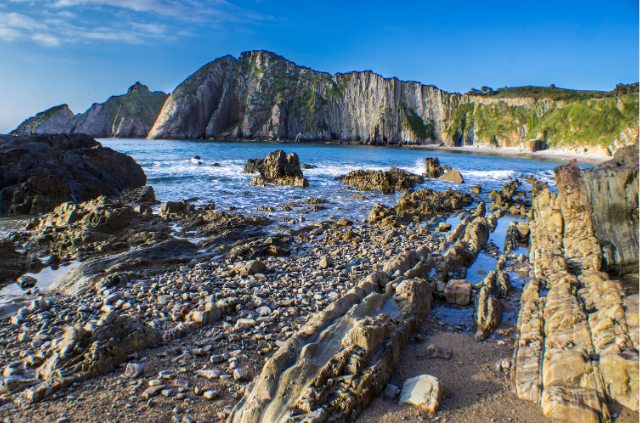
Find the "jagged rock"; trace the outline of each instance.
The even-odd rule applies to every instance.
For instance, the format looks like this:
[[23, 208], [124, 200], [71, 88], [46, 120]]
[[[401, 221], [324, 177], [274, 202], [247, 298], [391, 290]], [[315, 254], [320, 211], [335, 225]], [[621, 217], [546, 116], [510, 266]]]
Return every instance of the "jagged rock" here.
[[[149, 135], [151, 139], [255, 139], [309, 141], [326, 141], [339, 140], [374, 145], [429, 144], [453, 146], [478, 145], [487, 148], [514, 147], [526, 148], [531, 136], [528, 120], [536, 116], [540, 122], [553, 122], [554, 127], [544, 126], [535, 130], [547, 131], [549, 146], [563, 143], [563, 134], [579, 131], [576, 140], [593, 138], [588, 121], [578, 126], [570, 126], [562, 107], [554, 107], [556, 102], [547, 98], [539, 100], [526, 95], [513, 97], [512, 92], [498, 99], [489, 95], [447, 93], [433, 86], [384, 78], [370, 71], [330, 74], [299, 66], [273, 53], [265, 51], [242, 52], [239, 58], [223, 56], [205, 65], [188, 78], [171, 93]], [[603, 130], [602, 139], [614, 139], [608, 149], [614, 150], [638, 139], [638, 125], [634, 111], [638, 103], [637, 94], [628, 94], [615, 98], [579, 101], [568, 105], [575, 115], [596, 116], [598, 121], [620, 120], [623, 126]], [[590, 145], [576, 146], [573, 142], [565, 151], [598, 152]], [[483, 119], [477, 119], [476, 106]], [[488, 122], [492, 126], [488, 131], [485, 126]]]
[[425, 171], [424, 176], [428, 178], [438, 178], [446, 173], [444, 172], [451, 170], [451, 168], [447, 166], [440, 165], [438, 158], [434, 158], [426, 157], [425, 160]]
[[266, 270], [266, 265], [262, 262], [258, 260], [251, 260], [244, 263], [237, 263], [233, 270], [236, 274], [245, 275], [255, 275], [256, 273], [260, 273]]
[[124, 190], [120, 196], [120, 201], [129, 203], [144, 204], [156, 204], [160, 203], [156, 199], [155, 192], [152, 186], [148, 185], [147, 186], [131, 189]]
[[464, 180], [462, 176], [459, 171], [455, 170], [451, 170], [447, 171], [447, 173], [437, 178], [440, 180], [457, 183], [464, 183]]
[[319, 267], [323, 269], [325, 269], [333, 266], [334, 264], [333, 259], [329, 256], [323, 256], [321, 260], [320, 259]]
[[444, 295], [447, 302], [460, 305], [466, 305], [470, 303], [471, 297], [472, 285], [465, 280], [450, 280], [447, 284], [444, 291]]
[[346, 185], [356, 186], [358, 190], [363, 191], [377, 190], [385, 194], [391, 194], [398, 190], [405, 191], [410, 190], [417, 185], [424, 182], [423, 177], [411, 173], [403, 170], [392, 167], [389, 171], [380, 171], [360, 170], [352, 171], [345, 175], [337, 177], [333, 180], [341, 181]]
[[29, 276], [22, 276], [17, 281], [19, 286], [23, 289], [27, 289], [33, 287], [37, 284], [37, 279], [34, 278]]
[[13, 131], [10, 135], [63, 134], [85, 134], [97, 138], [110, 138], [114, 137], [131, 138], [145, 138], [153, 125], [161, 110], [167, 95], [162, 92], [150, 92], [147, 87], [138, 82], [129, 88], [128, 93], [124, 95], [111, 97], [104, 103], [95, 103], [85, 113], [74, 115], [66, 104], [54, 107], [26, 120]]
[[457, 192], [450, 189], [443, 192], [439, 192], [429, 189], [421, 189], [411, 193], [405, 193], [394, 208], [397, 215], [400, 220], [409, 221], [425, 221], [437, 215], [447, 214], [460, 209], [473, 203], [473, 199], [469, 194]]
[[50, 211], [60, 204], [71, 200], [82, 202], [102, 195], [117, 196], [122, 190], [145, 185], [146, 177], [142, 169], [131, 157], [104, 147], [88, 135], [68, 135], [0, 136], [0, 166], [3, 176], [0, 186], [0, 214], [38, 214]]
[[439, 379], [430, 375], [424, 374], [406, 380], [401, 391], [399, 402], [405, 404], [411, 404], [431, 413], [435, 413], [439, 406], [444, 391], [440, 384]]
[[179, 201], [177, 202], [168, 202], [164, 204], [160, 210], [160, 215], [163, 216], [172, 218], [181, 217], [181, 215], [187, 215], [193, 212], [195, 208], [187, 201]]
[[[284, 421], [294, 409], [298, 414], [304, 413], [308, 419], [328, 420], [339, 422], [353, 421], [375, 397], [380, 394], [389, 381], [401, 347], [408, 341], [416, 330], [421, 319], [430, 311], [431, 293], [429, 284], [422, 279], [409, 279], [399, 278], [383, 287], [377, 281], [382, 280], [381, 274], [372, 274], [356, 287], [334, 302], [328, 308], [312, 317], [303, 328], [287, 340], [265, 364], [260, 376], [247, 389], [244, 397], [236, 406], [229, 418], [230, 422], [239, 423], [252, 422], [259, 418], [275, 422]], [[396, 260], [398, 266], [406, 260]]]
[[594, 226], [594, 234], [601, 244], [605, 270], [618, 273], [638, 272], [638, 229], [638, 150], [637, 145], [624, 148], [616, 151], [612, 160], [585, 170], [580, 171], [589, 205]]
[[261, 175], [251, 180], [251, 186], [264, 186], [268, 184], [301, 186], [305, 187], [309, 185], [308, 180], [304, 178], [300, 165], [299, 159], [296, 153], [291, 153], [287, 156], [281, 149], [268, 154], [263, 161], [249, 160], [245, 166], [245, 173], [254, 173], [257, 169]]
[[141, 364], [137, 363], [128, 363], [125, 370], [125, 376], [126, 376], [133, 379], [138, 377], [142, 375], [143, 371], [143, 367]]

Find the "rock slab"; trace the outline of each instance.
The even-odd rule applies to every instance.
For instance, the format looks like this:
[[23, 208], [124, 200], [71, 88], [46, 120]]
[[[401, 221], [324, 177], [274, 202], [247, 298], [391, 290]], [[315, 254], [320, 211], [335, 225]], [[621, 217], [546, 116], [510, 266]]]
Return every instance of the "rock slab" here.
[[439, 379], [430, 375], [424, 374], [406, 380], [401, 391], [399, 401], [401, 403], [414, 405], [432, 413], [436, 412], [439, 406], [443, 394]]

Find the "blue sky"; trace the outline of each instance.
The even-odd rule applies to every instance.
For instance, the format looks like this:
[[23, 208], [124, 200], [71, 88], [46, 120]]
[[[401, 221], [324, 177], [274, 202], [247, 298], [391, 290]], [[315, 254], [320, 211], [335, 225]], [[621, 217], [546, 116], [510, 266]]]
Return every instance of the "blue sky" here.
[[0, 133], [7, 133], [28, 117], [55, 105], [67, 103], [75, 113], [84, 112], [93, 102], [103, 102], [110, 96], [124, 93], [137, 80], [155, 90], [170, 91], [201, 66], [217, 57], [249, 50], [270, 50], [304, 66], [331, 73], [370, 69], [384, 76], [431, 84], [447, 91], [467, 92], [470, 88], [555, 84], [561, 88], [611, 90], [619, 82], [630, 83], [639, 81], [639, 21], [637, 0], [504, 2], [430, 1], [403, 2], [327, 0], [323, 1], [127, 0], [0, 0]]

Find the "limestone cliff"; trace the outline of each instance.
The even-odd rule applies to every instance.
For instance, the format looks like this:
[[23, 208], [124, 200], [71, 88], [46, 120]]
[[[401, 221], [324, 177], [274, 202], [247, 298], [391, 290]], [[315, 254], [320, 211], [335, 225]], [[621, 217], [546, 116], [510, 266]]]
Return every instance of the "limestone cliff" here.
[[123, 138], [145, 138], [161, 110], [167, 95], [162, 92], [150, 92], [147, 87], [138, 82], [131, 87], [125, 95], [110, 97], [105, 103], [95, 103], [85, 113], [74, 115], [67, 105], [56, 106], [28, 119], [10, 134], [15, 135], [26, 135], [64, 133], [64, 134], [83, 133], [96, 138], [118, 137]]
[[609, 155], [618, 148], [633, 143], [638, 137], [638, 100], [637, 87], [625, 86], [611, 92], [579, 91], [537, 87], [506, 88], [488, 93], [473, 91], [467, 95], [445, 92], [435, 87], [383, 77], [370, 71], [331, 75], [299, 66], [273, 53], [262, 51], [243, 52], [239, 58], [224, 56], [204, 66], [178, 86], [168, 98], [148, 138], [171, 139], [211, 138], [316, 141], [343, 140], [377, 145], [398, 144], [444, 144], [450, 146], [474, 145], [491, 148], [514, 147], [526, 150], [535, 150], [552, 147], [564, 148], [570, 152], [589, 152]]

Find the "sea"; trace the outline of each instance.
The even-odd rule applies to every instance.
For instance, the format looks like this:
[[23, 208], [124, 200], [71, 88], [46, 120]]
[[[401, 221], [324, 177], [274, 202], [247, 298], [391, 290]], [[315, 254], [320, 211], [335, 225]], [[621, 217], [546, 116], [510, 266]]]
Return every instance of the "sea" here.
[[[217, 209], [225, 211], [231, 207], [241, 214], [270, 215], [275, 213], [257, 211], [260, 206], [270, 206], [278, 210], [277, 217], [300, 217], [298, 212], [281, 212], [277, 206], [292, 202], [292, 197], [319, 198], [329, 201], [325, 210], [305, 215], [306, 221], [321, 221], [331, 216], [360, 220], [366, 216], [376, 203], [394, 205], [403, 193], [384, 195], [376, 191], [365, 193], [366, 199], [355, 199], [354, 190], [333, 179], [354, 170], [387, 170], [393, 166], [419, 175], [425, 171], [425, 157], [437, 157], [441, 163], [460, 171], [465, 181], [464, 185], [429, 179], [415, 189], [429, 188], [439, 191], [451, 189], [467, 192], [474, 185], [482, 185], [481, 200], [490, 203], [489, 190], [498, 190], [511, 178], [522, 179], [530, 175], [549, 184], [555, 190], [553, 168], [563, 163], [562, 161], [484, 155], [465, 152], [448, 152], [411, 147], [386, 147], [331, 143], [325, 144], [236, 141], [108, 139], [100, 139], [102, 145], [131, 156], [142, 166], [148, 178], [147, 184], [153, 186], [158, 200], [162, 202], [194, 199], [194, 205], [215, 202]], [[304, 175], [309, 181], [309, 187], [251, 187], [249, 181], [257, 175], [243, 174], [243, 168], [248, 159], [264, 158], [268, 153], [277, 150], [297, 154], [301, 163], [317, 167], [303, 170]], [[531, 189], [525, 182], [523, 188]]]
[[[190, 200], [197, 205], [215, 203], [216, 209], [249, 215], [265, 215], [274, 219], [273, 230], [280, 224], [277, 218], [286, 217], [295, 222], [293, 227], [324, 220], [330, 217], [351, 219], [357, 221], [366, 217], [375, 204], [394, 205], [403, 193], [384, 195], [376, 191], [361, 193], [358, 198], [353, 194], [358, 192], [333, 179], [354, 170], [387, 170], [393, 166], [419, 175], [425, 171], [425, 157], [437, 157], [441, 163], [459, 171], [465, 180], [463, 184], [427, 179], [414, 189], [429, 188], [439, 191], [450, 189], [466, 192], [474, 185], [482, 185], [481, 200], [490, 204], [489, 191], [499, 189], [511, 178], [523, 179], [531, 174], [555, 190], [553, 168], [565, 162], [545, 159], [477, 154], [466, 151], [453, 152], [412, 147], [381, 147], [335, 143], [327, 144], [238, 141], [109, 139], [99, 139], [103, 146], [129, 155], [141, 165], [147, 176], [147, 184], [153, 186], [159, 202]], [[297, 154], [301, 163], [316, 166], [302, 171], [309, 182], [309, 187], [252, 187], [249, 180], [256, 176], [242, 173], [247, 159], [264, 158], [268, 153], [277, 150]], [[0, 317], [14, 313], [34, 296], [26, 294], [17, 284], [13, 283], [0, 289]], [[73, 262], [61, 267], [46, 268], [36, 274], [27, 273], [38, 280], [37, 288], [42, 292], [81, 263]], [[278, 206], [308, 198], [320, 198], [328, 201], [324, 210], [304, 214], [304, 222], [299, 221], [299, 209], [289, 212], [282, 211]], [[480, 282], [488, 271], [495, 269], [496, 259], [482, 252], [468, 272], [467, 279], [474, 284]], [[31, 216], [11, 216], [0, 218], [0, 239], [6, 236], [12, 231], [21, 229]], [[489, 240], [502, 250], [506, 231], [511, 221], [523, 221], [512, 216], [505, 216], [499, 220], [498, 225]], [[523, 285], [526, 280], [512, 275], [514, 286]], [[460, 221], [456, 215], [445, 220], [454, 226]], [[272, 206], [276, 212], [258, 211], [260, 206]], [[517, 254], [527, 254], [526, 249], [520, 248]], [[530, 189], [530, 185], [523, 181], [523, 189]], [[451, 319], [460, 320], [457, 315]]]

